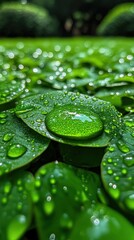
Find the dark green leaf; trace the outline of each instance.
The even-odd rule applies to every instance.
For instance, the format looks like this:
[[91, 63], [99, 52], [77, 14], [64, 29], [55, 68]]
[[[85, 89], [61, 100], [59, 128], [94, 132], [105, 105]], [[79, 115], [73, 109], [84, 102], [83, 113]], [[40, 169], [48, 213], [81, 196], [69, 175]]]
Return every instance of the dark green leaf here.
[[31, 189], [32, 191], [34, 181], [33, 177], [31, 173], [20, 171], [12, 173], [11, 173], [0, 178], [0, 232], [0, 239], [3, 240], [19, 240], [21, 236], [25, 233], [29, 226], [31, 221], [32, 213], [32, 200], [30, 194]]
[[119, 138], [114, 139], [112, 140], [110, 146], [109, 144], [108, 150], [104, 156], [101, 167], [101, 174], [105, 189], [109, 194], [124, 211], [134, 215], [134, 115], [128, 115], [128, 116], [124, 118], [124, 126], [123, 131]]
[[0, 175], [1, 175], [14, 169], [19, 168], [29, 163], [38, 157], [47, 148], [49, 144], [49, 140], [43, 137], [26, 126], [21, 120], [16, 117], [13, 112], [9, 111], [2, 111], [4, 112], [0, 112]]

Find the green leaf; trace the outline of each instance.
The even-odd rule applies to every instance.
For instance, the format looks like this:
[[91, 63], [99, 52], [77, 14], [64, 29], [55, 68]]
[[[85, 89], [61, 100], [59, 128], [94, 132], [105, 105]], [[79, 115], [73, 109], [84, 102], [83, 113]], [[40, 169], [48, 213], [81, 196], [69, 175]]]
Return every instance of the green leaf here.
[[19, 171], [12, 173], [2, 176], [0, 179], [0, 211], [1, 215], [0, 220], [0, 239], [3, 240], [19, 240], [22, 235], [26, 232], [29, 226], [31, 221], [32, 211], [32, 200], [30, 194], [31, 189], [32, 191], [34, 180], [32, 174], [27, 172], [22, 171]]
[[63, 163], [57, 162], [53, 162], [45, 165], [40, 168], [37, 172], [35, 178], [35, 188], [32, 195], [33, 197], [33, 201], [35, 205], [34, 209], [35, 213], [37, 228], [39, 235], [39, 239], [41, 240], [55, 238], [61, 240], [61, 239], [66, 240], [68, 237], [74, 226], [76, 221], [79, 214], [83, 209], [83, 208], [88, 200], [89, 206], [91, 203], [90, 198], [86, 194], [80, 180], [75, 174], [75, 172], [72, 167]]
[[25, 82], [23, 81], [19, 81], [13, 80], [11, 81], [6, 81], [0, 82], [0, 105], [3, 104], [7, 103], [13, 100], [19, 96], [23, 91], [25, 87]]
[[21, 120], [16, 117], [12, 111], [2, 111], [4, 112], [0, 112], [0, 175], [13, 170], [17, 168], [23, 167], [25, 165], [29, 163], [41, 155], [42, 152], [47, 148], [49, 144], [49, 140], [43, 137], [26, 126]]
[[122, 125], [120, 117], [120, 113], [109, 103], [87, 95], [82, 94], [63, 91], [50, 91], [44, 94], [39, 94], [27, 97], [20, 101], [15, 110], [17, 116], [21, 118], [28, 126], [36, 131], [41, 134], [53, 140], [73, 145], [84, 146], [106, 146], [111, 138], [118, 133], [118, 130]]
[[104, 156], [101, 166], [101, 175], [104, 186], [109, 195], [114, 199], [119, 206], [124, 211], [134, 215], [134, 115], [129, 115], [124, 118], [124, 125], [122, 134], [118, 138], [112, 139], [112, 140], [108, 148], [108, 150]]
[[134, 234], [134, 230], [133, 225], [131, 225], [129, 221], [122, 215], [114, 210], [104, 205], [100, 204], [97, 204], [92, 207], [88, 207], [80, 214], [78, 219], [74, 227], [71, 235], [69, 239], [72, 240], [76, 239], [79, 240], [83, 239], [86, 240], [92, 239], [93, 240], [105, 240], [110, 239], [108, 240], [118, 239], [127, 240], [129, 235], [129, 240], [133, 240]]
[[[132, 85], [128, 85], [126, 86], [115, 87], [104, 89], [99, 90], [95, 95], [97, 97], [103, 100], [111, 102], [111, 104], [116, 105], [114, 106], [122, 108], [124, 109], [127, 104], [127, 100], [125, 105], [125, 101], [122, 99], [126, 98], [131, 100], [131, 96], [134, 96], [134, 86]], [[128, 101], [129, 105], [129, 106], [134, 105], [134, 101], [129, 102]]]

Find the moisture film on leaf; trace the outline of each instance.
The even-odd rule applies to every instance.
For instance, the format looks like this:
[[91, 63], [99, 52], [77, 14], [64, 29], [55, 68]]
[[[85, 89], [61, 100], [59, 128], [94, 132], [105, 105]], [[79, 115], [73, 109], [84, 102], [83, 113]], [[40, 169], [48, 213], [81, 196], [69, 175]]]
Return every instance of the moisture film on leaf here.
[[30, 224], [32, 215], [32, 200], [30, 194], [31, 189], [32, 191], [34, 180], [32, 174], [27, 172], [22, 171], [18, 171], [13, 173], [11, 173], [7, 175], [2, 176], [0, 179], [1, 184], [0, 185], [0, 211], [1, 215], [0, 220], [0, 239], [3, 240], [19, 240], [22, 236], [27, 230]]
[[3, 104], [7, 103], [13, 100], [19, 96], [23, 91], [25, 87], [25, 85], [24, 81], [19, 81], [13, 80], [11, 81], [6, 81], [0, 82], [0, 105]]
[[6, 111], [0, 112], [0, 175], [18, 168], [22, 167], [35, 159], [47, 148], [49, 144], [49, 140], [43, 137], [29, 128], [19, 119], [16, 116], [13, 112], [14, 111]]
[[53, 162], [45, 165], [40, 168], [37, 172], [35, 176], [35, 187], [32, 195], [34, 204], [34, 208], [37, 226], [38, 231], [40, 240], [55, 238], [59, 239], [59, 240], [63, 239], [67, 239], [74, 226], [76, 221], [79, 214], [82, 210], [88, 200], [89, 206], [91, 203], [90, 197], [86, 193], [83, 186], [82, 186], [80, 178], [75, 175], [75, 172], [72, 167], [63, 163], [57, 162]]
[[108, 150], [104, 156], [101, 166], [101, 175], [104, 186], [106, 190], [109, 194], [124, 211], [130, 213], [130, 215], [134, 215], [134, 115], [127, 115], [124, 119], [124, 126], [123, 131], [119, 138], [113, 139], [112, 140], [108, 148]]
[[99, 204], [97, 204], [91, 207], [87, 207], [79, 216], [78, 220], [75, 225], [73, 229], [72, 233], [70, 237], [70, 240], [79, 239], [90, 240], [88, 239], [99, 240], [107, 240], [107, 239], [111, 240], [116, 239], [120, 239], [120, 235], [122, 234], [121, 239], [123, 240], [127, 240], [129, 235], [129, 240], [133, 240], [134, 232], [133, 225], [131, 225], [129, 221], [122, 215], [109, 207], [105, 205]]
[[17, 116], [21, 118], [28, 126], [44, 136], [56, 141], [65, 143], [73, 145], [86, 146], [106, 146], [111, 138], [118, 133], [118, 129], [120, 128], [122, 124], [121, 122], [120, 113], [109, 103], [87, 95], [82, 94], [63, 91], [49, 91], [48, 93], [35, 95], [22, 99], [17, 106], [15, 110]]

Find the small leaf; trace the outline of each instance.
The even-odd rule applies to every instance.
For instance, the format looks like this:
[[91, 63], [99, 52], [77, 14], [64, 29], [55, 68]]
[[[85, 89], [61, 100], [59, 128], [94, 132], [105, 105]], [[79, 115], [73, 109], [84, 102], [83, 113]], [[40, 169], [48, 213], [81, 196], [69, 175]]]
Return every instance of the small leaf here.
[[5, 173], [21, 167], [29, 163], [39, 156], [47, 148], [49, 144], [49, 140], [34, 132], [24, 124], [21, 120], [16, 117], [12, 111], [2, 111], [4, 112], [0, 112], [0, 175], [1, 175]]

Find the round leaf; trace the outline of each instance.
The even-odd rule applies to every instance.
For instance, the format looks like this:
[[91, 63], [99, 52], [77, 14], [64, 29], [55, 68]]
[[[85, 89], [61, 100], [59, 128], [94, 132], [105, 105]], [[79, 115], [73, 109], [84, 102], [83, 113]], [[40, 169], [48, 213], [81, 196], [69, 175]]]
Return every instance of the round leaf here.
[[4, 174], [5, 173], [21, 167], [29, 163], [39, 156], [47, 148], [49, 144], [49, 140], [43, 137], [26, 126], [21, 120], [16, 117], [12, 111], [2, 111], [4, 112], [0, 112], [0, 175]]
[[[20, 101], [15, 110], [17, 116], [21, 118], [28, 126], [36, 131], [41, 134], [53, 140], [73, 145], [86, 146], [103, 146], [107, 145], [112, 136], [117, 134], [118, 130], [121, 126], [121, 121], [119, 112], [109, 103], [89, 96], [77, 93], [68, 92], [64, 91], [50, 91], [44, 94], [39, 94], [27, 97]], [[71, 128], [74, 131], [70, 131]]]

